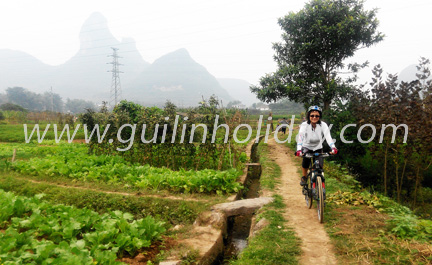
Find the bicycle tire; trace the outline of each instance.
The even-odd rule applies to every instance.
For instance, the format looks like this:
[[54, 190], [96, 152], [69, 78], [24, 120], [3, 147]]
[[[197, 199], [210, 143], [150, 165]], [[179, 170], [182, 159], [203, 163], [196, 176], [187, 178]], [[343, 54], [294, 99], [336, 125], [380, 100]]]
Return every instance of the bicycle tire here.
[[309, 174], [307, 178], [306, 194], [305, 195], [306, 206], [310, 209], [312, 208], [313, 200], [312, 188], [311, 175]]
[[316, 191], [318, 194], [317, 208], [318, 214], [318, 218], [321, 224], [324, 220], [324, 198], [323, 191], [322, 180], [321, 176], [317, 176], [316, 185]]

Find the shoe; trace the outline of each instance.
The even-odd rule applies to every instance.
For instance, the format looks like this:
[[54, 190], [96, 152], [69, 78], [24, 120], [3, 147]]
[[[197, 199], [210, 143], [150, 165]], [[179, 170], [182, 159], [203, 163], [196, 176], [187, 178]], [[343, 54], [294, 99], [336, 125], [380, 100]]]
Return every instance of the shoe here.
[[302, 186], [306, 186], [307, 184], [307, 180], [305, 176], [304, 175], [301, 179], [300, 185]]
[[308, 195], [308, 190], [306, 186], [307, 185], [303, 186], [301, 187], [303, 187], [302, 190], [302, 194], [304, 195]]

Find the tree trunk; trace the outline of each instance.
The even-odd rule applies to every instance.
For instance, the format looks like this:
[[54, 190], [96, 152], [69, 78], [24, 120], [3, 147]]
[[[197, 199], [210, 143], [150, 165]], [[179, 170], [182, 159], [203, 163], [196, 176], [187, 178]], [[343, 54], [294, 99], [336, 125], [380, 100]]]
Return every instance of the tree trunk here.
[[329, 111], [330, 107], [331, 101], [324, 101], [323, 104], [324, 104], [323, 108], [323, 112], [327, 112], [328, 109]]
[[419, 181], [419, 169], [420, 171], [419, 167], [417, 168], [416, 177], [415, 187], [414, 194], [414, 199], [412, 208], [415, 209], [416, 205], [417, 197], [417, 193]]
[[[398, 173], [399, 168], [399, 164], [397, 161], [395, 164], [395, 176], [396, 180], [397, 196], [397, 202], [400, 203], [400, 193], [399, 176], [399, 171]], [[397, 160], [397, 157], [396, 158]]]
[[387, 195], [387, 163], [388, 149], [388, 145], [389, 145], [387, 141], [385, 152], [384, 161], [384, 172], [383, 176], [384, 180], [383, 179], [384, 183], [383, 183], [384, 185], [384, 195], [388, 196]]
[[404, 164], [401, 176], [400, 183], [400, 187], [398, 195], [399, 198], [400, 196], [400, 195], [403, 185], [403, 180], [405, 173], [407, 162], [406, 160], [404, 163]]

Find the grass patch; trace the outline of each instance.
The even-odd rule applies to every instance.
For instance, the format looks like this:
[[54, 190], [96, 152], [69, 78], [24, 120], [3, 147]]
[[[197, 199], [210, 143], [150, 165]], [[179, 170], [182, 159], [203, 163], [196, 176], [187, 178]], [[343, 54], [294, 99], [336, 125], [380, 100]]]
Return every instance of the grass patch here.
[[45, 140], [43, 144], [39, 144], [32, 142], [27, 144], [23, 143], [0, 143], [0, 170], [5, 168], [8, 169], [13, 156], [15, 150], [15, 161], [22, 160], [28, 160], [32, 158], [41, 158], [45, 157], [50, 154], [54, 154], [59, 152], [63, 148], [64, 144], [58, 144], [51, 140], [46, 142]]
[[[237, 259], [230, 261], [230, 265], [249, 265], [298, 264], [298, 258], [301, 253], [300, 246], [300, 241], [295, 235], [293, 229], [287, 226], [283, 214], [284, 210], [286, 206], [283, 202], [281, 195], [274, 194], [274, 202], [262, 208], [257, 217], [257, 221], [263, 218], [269, 221], [269, 225], [263, 229], [255, 236], [249, 239], [247, 248], [241, 253]], [[261, 188], [273, 191], [280, 182], [281, 170], [277, 164], [269, 158], [269, 152], [266, 143], [260, 143], [258, 149], [260, 156], [260, 161], [263, 170], [260, 178]]]
[[337, 206], [330, 204], [327, 212], [328, 214], [326, 228], [334, 244], [337, 256], [341, 264], [431, 264], [432, 260], [432, 249], [429, 244], [411, 240], [403, 240], [388, 232], [388, 227], [387, 222], [391, 219], [388, 215], [378, 212], [373, 208], [365, 206], [352, 207], [347, 205]]
[[301, 253], [299, 245], [300, 243], [299, 239], [295, 236], [293, 229], [285, 225], [286, 221], [282, 215], [283, 210], [285, 206], [280, 195], [274, 195], [275, 201], [267, 206], [263, 208], [262, 212], [259, 216], [259, 218], [265, 218], [269, 221], [269, 225], [258, 233], [258, 234], [249, 241], [249, 245], [241, 254], [238, 260], [232, 261], [229, 263], [232, 265], [243, 265], [290, 264], [298, 264], [298, 257]]
[[268, 145], [265, 143], [260, 143], [258, 146], [258, 152], [260, 155], [260, 163], [263, 169], [263, 171], [260, 180], [261, 189], [264, 189], [273, 190], [278, 183], [280, 183], [279, 179], [281, 174], [281, 170], [279, 166], [274, 162], [268, 158], [269, 154], [269, 152], [267, 148]]
[[432, 248], [429, 242], [424, 237], [419, 240], [413, 240], [414, 236], [410, 238], [401, 236], [408, 232], [413, 233], [416, 224], [420, 224], [416, 231], [418, 235], [422, 233], [421, 225], [424, 220], [418, 222], [410, 217], [414, 216], [408, 208], [401, 206], [384, 196], [371, 194], [364, 190], [360, 189], [358, 183], [340, 167], [327, 162], [326, 169], [326, 189], [329, 195], [325, 215], [326, 220], [325, 227], [331, 238], [335, 248], [336, 254], [341, 264], [432, 264]]
[[[26, 139], [24, 131], [24, 127], [23, 124], [26, 124], [25, 122], [22, 124], [0, 124], [0, 142], [15, 142], [24, 143]], [[53, 125], [57, 122], [52, 122], [49, 127], [42, 143], [43, 144], [45, 140], [55, 140], [54, 126]], [[85, 139], [83, 125], [80, 125], [74, 138], [75, 139]], [[40, 136], [42, 136], [48, 123], [44, 122], [39, 124], [39, 128]], [[29, 137], [31, 133], [34, 128], [35, 124], [27, 124], [27, 135]], [[61, 125], [57, 125], [57, 137], [59, 137], [61, 133], [64, 128], [65, 127]], [[34, 140], [38, 140], [36, 130], [30, 139]], [[65, 132], [62, 137], [63, 140], [68, 140]], [[71, 137], [75, 129], [69, 128]]]

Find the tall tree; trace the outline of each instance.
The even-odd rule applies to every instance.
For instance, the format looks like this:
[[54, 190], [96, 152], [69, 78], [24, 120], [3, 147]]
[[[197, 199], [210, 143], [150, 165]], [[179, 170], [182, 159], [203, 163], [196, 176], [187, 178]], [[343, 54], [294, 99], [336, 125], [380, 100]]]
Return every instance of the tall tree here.
[[[272, 46], [276, 53], [274, 58], [278, 65], [277, 71], [266, 75], [260, 79], [259, 85], [251, 87], [251, 91], [255, 93], [260, 100], [269, 102], [286, 97], [298, 103], [302, 103], [306, 106], [313, 104], [323, 104], [326, 111], [334, 98], [345, 97], [349, 89], [337, 72], [345, 67], [344, 60], [353, 56], [358, 49], [370, 46], [382, 40], [384, 35], [376, 30], [379, 23], [376, 17], [376, 8], [370, 11], [364, 10], [363, 1], [355, 0], [311, 0], [303, 9], [296, 13], [292, 12], [277, 21], [284, 32], [282, 36], [283, 42], [276, 43]], [[355, 72], [361, 64], [347, 65], [351, 71]]]
[[238, 100], [233, 100], [235, 101], [230, 101], [227, 105], [226, 107], [229, 108], [234, 108], [232, 107], [240, 104], [242, 104], [242, 102]]
[[96, 105], [93, 102], [80, 99], [70, 99], [68, 98], [65, 104], [65, 111], [68, 112], [75, 113], [73, 114], [83, 113], [87, 110], [85, 109], [96, 109]]
[[50, 92], [43, 92], [45, 93], [41, 95], [42, 99], [42, 105], [43, 105], [40, 110], [50, 111], [57, 112], [63, 112], [63, 106], [64, 104], [62, 99], [59, 94], [57, 94]]
[[352, 108], [353, 116], [359, 119], [359, 125], [372, 124], [376, 129], [376, 134], [374, 138], [372, 130], [363, 130], [361, 134], [362, 139], [372, 138], [368, 147], [373, 160], [378, 162], [379, 173], [382, 177], [382, 185], [384, 193], [395, 197], [399, 201], [406, 201], [411, 197], [413, 206], [415, 206], [419, 191], [422, 187], [422, 182], [428, 168], [432, 163], [432, 139], [429, 133], [432, 129], [430, 105], [430, 95], [428, 91], [432, 91], [432, 80], [428, 80], [430, 75], [429, 60], [421, 58], [418, 68], [417, 80], [410, 82], [399, 82], [397, 75], [390, 75], [384, 80], [382, 75], [383, 70], [378, 64], [373, 71], [374, 76], [371, 83], [372, 89], [365, 96], [362, 104], [358, 104]]

